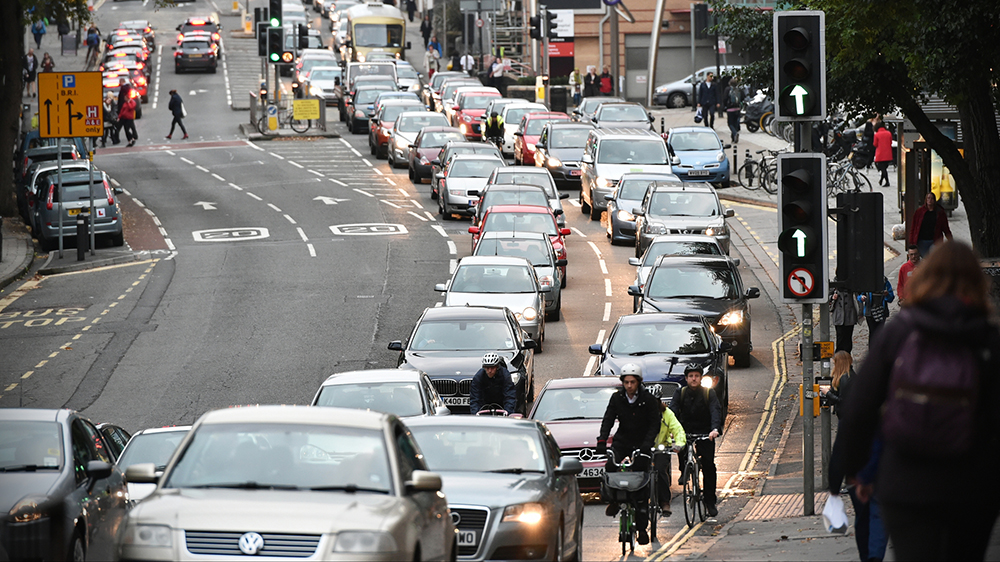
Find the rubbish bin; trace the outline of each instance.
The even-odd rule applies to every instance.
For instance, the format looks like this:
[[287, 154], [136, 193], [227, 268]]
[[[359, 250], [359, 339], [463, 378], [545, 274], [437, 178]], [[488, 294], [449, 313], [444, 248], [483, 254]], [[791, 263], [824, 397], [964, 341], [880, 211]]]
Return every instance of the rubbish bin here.
[[568, 101], [569, 88], [566, 86], [552, 86], [550, 89], [550, 110], [553, 112], [560, 112], [567, 113]]

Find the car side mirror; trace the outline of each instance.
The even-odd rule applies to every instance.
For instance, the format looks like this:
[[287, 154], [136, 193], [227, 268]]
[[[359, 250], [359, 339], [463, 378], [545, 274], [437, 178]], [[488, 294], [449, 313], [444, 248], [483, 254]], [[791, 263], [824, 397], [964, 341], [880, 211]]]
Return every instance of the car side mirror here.
[[591, 164], [594, 162], [593, 157], [587, 154], [584, 154], [581, 158], [581, 162], [589, 164]]
[[435, 174], [435, 178], [439, 180], [444, 179], [445, 177], [445, 175], [441, 172], [439, 172]]
[[681, 161], [679, 157], [677, 156], [672, 156], [670, 160], [671, 165], [680, 165]]
[[566, 236], [570, 235], [571, 234], [571, 230], [568, 228], [561, 228], [559, 232], [560, 232], [561, 235]]
[[435, 407], [434, 412], [434, 416], [451, 415], [451, 410], [446, 406], [441, 406]]
[[723, 147], [724, 150], [727, 150], [733, 147], [732, 146], [731, 144], [724, 144]]
[[652, 123], [654, 122], [654, 118], [651, 113], [647, 113], [650, 123]]
[[553, 215], [558, 216], [563, 215], [564, 213], [563, 209], [553, 209], [552, 211]]
[[523, 136], [521, 132], [520, 131], [516, 131], [512, 134], [515, 136], [516, 136], [520, 137]]
[[459, 111], [460, 109], [461, 108], [457, 105], [453, 105], [455, 106], [452, 106], [453, 111]]
[[628, 287], [628, 294], [631, 296], [635, 296], [640, 297], [642, 296], [642, 292], [639, 286], [637, 285], [633, 285]]
[[437, 292], [446, 292], [447, 290], [447, 284], [443, 283], [438, 283], [440, 284], [436, 284], [434, 290]]
[[527, 338], [523, 340], [521, 348], [523, 350], [535, 349], [537, 347], [537, 343], [533, 339]]
[[[435, 159], [436, 160], [433, 160], [429, 163], [433, 166], [440, 166], [441, 164], [439, 160]], [[411, 146], [412, 148], [412, 145]]]
[[367, 106], [367, 110], [371, 111], [374, 110], [374, 105], [372, 104]]
[[631, 210], [631, 214], [638, 217], [639, 216], [644, 216], [644, 212], [641, 207], [636, 207]]
[[614, 194], [608, 194], [604, 195], [604, 197], [605, 200], [610, 201], [614, 200], [615, 197]]
[[113, 471], [113, 466], [107, 462], [96, 460], [92, 460], [87, 463], [86, 472], [87, 476], [91, 481], [92, 483], [98, 480], [105, 479], [111, 476]]
[[401, 341], [396, 340], [390, 342], [387, 347], [387, 349], [395, 351], [403, 351], [403, 346]]
[[411, 42], [409, 41], [407, 41], [406, 45], [406, 49], [408, 50], [412, 48], [411, 46]]
[[547, 293], [551, 292], [552, 290], [552, 286], [550, 285], [546, 285], [544, 286], [540, 286], [540, 292]]
[[719, 350], [723, 352], [727, 352], [732, 351], [733, 347], [732, 343], [723, 341], [719, 345]]
[[746, 297], [750, 299], [759, 298], [760, 294], [760, 289], [756, 287], [752, 287], [747, 289], [746, 293]]
[[601, 355], [603, 351], [602, 346], [602, 344], [591, 344], [588, 349], [590, 354], [595, 355]]
[[730, 218], [735, 216], [735, 211], [732, 209], [725, 209], [724, 215], [726, 218]]
[[340, 78], [334, 78], [334, 82], [335, 86], [339, 86], [342, 85], [341, 80]]
[[470, 226], [467, 231], [471, 234], [479, 234], [480, 230], [479, 227], [475, 226]]
[[441, 490], [442, 484], [441, 478], [438, 474], [422, 470], [414, 470], [411, 475], [411, 479], [405, 483], [406, 489], [411, 492], [436, 492]]
[[179, 24], [176, 28], [177, 31], [180, 31], [182, 26], [180, 25]]
[[120, 187], [115, 187], [113, 190], [116, 195], [124, 194], [124, 189]]
[[569, 194], [567, 193], [559, 193], [559, 199], [561, 200], [565, 199], [569, 199]]
[[564, 258], [562, 259], [557, 259], [555, 262], [555, 266], [558, 267], [563, 267], [567, 265], [568, 261], [568, 260]]
[[154, 484], [158, 482], [158, 478], [156, 474], [156, 465], [153, 463], [139, 463], [127, 467], [125, 471], [125, 478], [128, 483], [152, 483]]
[[563, 476], [576, 475], [581, 473], [583, 469], [582, 462], [576, 457], [564, 456], [560, 458], [559, 464], [554, 473], [557, 476]]
[[738, 258], [733, 258], [732, 260], [734, 264], [734, 265], [738, 266], [741, 264], [741, 260]]
[[176, 51], [177, 47], [176, 46], [172, 46], [171, 49], [175, 51]]
[[412, 149], [417, 147], [416, 146], [415, 144], [414, 144], [408, 144], [408, 148]]

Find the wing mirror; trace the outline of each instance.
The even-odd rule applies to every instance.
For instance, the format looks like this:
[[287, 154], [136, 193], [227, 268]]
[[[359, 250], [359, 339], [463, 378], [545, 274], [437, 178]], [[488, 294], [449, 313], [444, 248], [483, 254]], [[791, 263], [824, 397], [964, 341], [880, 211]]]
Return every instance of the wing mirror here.
[[558, 466], [555, 471], [555, 476], [563, 476], [576, 475], [581, 473], [583, 469], [582, 464], [579, 459], [575, 457], [564, 456], [560, 458]]
[[608, 194], [604, 195], [604, 197], [605, 200], [610, 201], [614, 200], [615, 197], [614, 194]]
[[563, 267], [567, 265], [568, 261], [568, 260], [564, 258], [562, 259], [557, 259], [555, 262], [555, 266], [558, 267]]
[[569, 194], [567, 193], [560, 193], [559, 195], [559, 199], [561, 200], [565, 199], [569, 199]]
[[[433, 160], [429, 163], [433, 166], [440, 166], [441, 164], [441, 162], [437, 159]], [[414, 145], [410, 145], [411, 147]]]
[[746, 297], [749, 299], [759, 298], [760, 294], [760, 289], [756, 287], [752, 287], [747, 289], [746, 293]]
[[602, 344], [591, 344], [588, 349], [590, 354], [595, 355], [601, 355], [603, 351], [602, 346]]
[[403, 352], [403, 346], [401, 341], [396, 340], [390, 342], [387, 347], [387, 349], [395, 351]]
[[470, 226], [467, 231], [471, 234], [479, 234], [480, 230], [479, 227], [475, 226]]
[[441, 490], [442, 484], [441, 478], [438, 474], [422, 470], [414, 470], [411, 475], [411, 479], [405, 483], [406, 489], [412, 492], [436, 492]]
[[732, 350], [733, 349], [733, 345], [729, 342], [722, 341], [719, 345], [719, 350], [723, 352], [728, 352]]
[[532, 339], [528, 338], [524, 338], [521, 348], [523, 350], [535, 349], [537, 346], [536, 342]]
[[158, 479], [156, 472], [156, 467], [154, 463], [139, 463], [127, 467], [125, 471], [125, 477], [128, 482], [133, 483], [157, 483]]
[[553, 215], [558, 216], [565, 214], [563, 209], [553, 209], [552, 211]]
[[437, 292], [446, 292], [447, 290], [447, 284], [443, 283], [438, 283], [440, 284], [436, 284], [434, 290]]
[[644, 216], [644, 212], [641, 207], [634, 207], [631, 212], [634, 216], [638, 217], [639, 216]]
[[581, 158], [581, 162], [589, 164], [593, 164], [594, 161], [592, 156], [588, 154], [584, 154]]
[[571, 234], [571, 230], [568, 228], [561, 228], [559, 231], [561, 235], [566, 236], [570, 235]]
[[641, 265], [641, 263], [640, 258], [634, 257], [630, 257], [628, 260], [628, 265], [637, 267]]
[[724, 215], [726, 218], [730, 218], [735, 216], [735, 211], [732, 209], [725, 209]]
[[724, 144], [723, 147], [724, 150], [727, 150], [733, 147], [732, 146], [731, 144]]
[[637, 285], [633, 285], [628, 287], [628, 294], [631, 296], [641, 297], [642, 293], [641, 288]]

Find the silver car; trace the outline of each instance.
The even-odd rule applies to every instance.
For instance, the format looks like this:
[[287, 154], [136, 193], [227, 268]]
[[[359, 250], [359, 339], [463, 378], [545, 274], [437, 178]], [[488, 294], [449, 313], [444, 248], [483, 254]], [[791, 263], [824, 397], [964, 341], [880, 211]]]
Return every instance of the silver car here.
[[[658, 257], [662, 255], [724, 255], [717, 239], [711, 236], [703, 235], [661, 235], [653, 238], [641, 257], [633, 257], [628, 260], [629, 265], [636, 267], [636, 276], [632, 285], [644, 288], [650, 272]], [[641, 298], [636, 296], [633, 300], [633, 311], [637, 311]]]
[[429, 466], [440, 473], [452, 516], [458, 529], [458, 560], [582, 560], [583, 503], [576, 479], [583, 466], [578, 458], [562, 456], [557, 442], [545, 425], [534, 420], [507, 418], [453, 416], [449, 418], [423, 418], [407, 422]]
[[557, 223], [561, 226], [565, 226], [565, 216], [561, 200], [569, 198], [569, 194], [559, 192], [551, 173], [547, 169], [538, 167], [510, 166], [505, 166], [494, 171], [490, 176], [487, 184], [504, 184], [533, 185], [543, 188], [549, 200], [548, 206], [552, 209], [557, 219]]
[[448, 126], [447, 119], [440, 114], [424, 110], [408, 111], [400, 114], [395, 122], [387, 151], [387, 156], [390, 167], [395, 168], [406, 163], [410, 145], [414, 142], [421, 129], [428, 126]]
[[401, 417], [450, 414], [450, 410], [444, 403], [427, 374], [420, 371], [409, 369], [374, 369], [333, 374], [323, 382], [312, 401], [312, 405], [317, 406], [363, 409], [395, 414]]
[[504, 232], [498, 231], [489, 231], [482, 234], [473, 254], [477, 256], [504, 256], [521, 257], [526, 259], [533, 265], [540, 286], [550, 288], [545, 300], [546, 320], [559, 321], [561, 313], [561, 289], [562, 273], [560, 267], [566, 265], [566, 259], [558, 259], [549, 237], [544, 233], [521, 231]]
[[647, 129], [595, 129], [590, 132], [581, 162], [581, 189], [580, 194], [581, 212], [589, 213], [591, 220], [599, 220], [608, 203], [605, 196], [612, 194], [622, 175], [626, 173], [653, 173], [674, 174], [668, 156], [666, 144], [660, 136]]
[[542, 288], [532, 265], [526, 258], [480, 255], [466, 257], [461, 260], [450, 282], [436, 285], [434, 290], [445, 293], [445, 306], [504, 306], [513, 312], [521, 328], [537, 343], [536, 352], [541, 352], [545, 329], [544, 317], [545, 293], [550, 293], [551, 287]]
[[335, 93], [336, 87], [342, 79], [342, 69], [338, 66], [318, 66], [311, 69], [306, 84], [306, 90], [310, 95], [318, 97], [327, 105], [336, 105], [339, 103]]
[[724, 254], [728, 255], [730, 246], [730, 233], [725, 219], [734, 216], [732, 209], [724, 209], [714, 188], [707, 184], [675, 181], [657, 181], [650, 184], [645, 195], [641, 206], [633, 210], [636, 220], [636, 257], [641, 256], [655, 236], [670, 234], [704, 234], [715, 238]]
[[92, 193], [94, 203], [93, 216], [94, 232], [98, 237], [109, 238], [114, 246], [124, 246], [123, 227], [119, 202], [109, 182], [109, 178], [105, 172], [94, 172], [94, 183], [90, 185], [90, 172], [62, 173], [62, 194], [59, 191], [57, 175], [51, 175], [46, 178], [44, 185], [39, 186], [38, 199], [34, 209], [34, 231], [43, 250], [50, 251], [58, 246], [59, 234], [59, 216], [62, 215], [62, 234], [65, 241], [76, 236], [76, 223], [79, 215], [88, 212]]
[[234, 556], [256, 556], [318, 560], [451, 560], [456, 546], [455, 530], [441, 486], [441, 476], [428, 472], [423, 456], [406, 426], [395, 415], [349, 409], [294, 406], [253, 406], [210, 411], [198, 420], [158, 479], [153, 463], [130, 466], [127, 470], [128, 482], [157, 483], [155, 491], [130, 512], [118, 555], [125, 560], [203, 560]]
[[397, 83], [401, 91], [419, 92], [422, 87], [421, 74], [411, 65], [403, 61], [396, 61], [397, 77]]
[[479, 201], [479, 194], [485, 187], [494, 170], [505, 165], [503, 160], [491, 155], [472, 155], [456, 154], [445, 163], [441, 171], [435, 175], [432, 181], [436, 181], [438, 185], [438, 201], [439, 213], [446, 219], [450, 219], [453, 214], [459, 214], [465, 216], [471, 216], [474, 212], [474, 205]]
[[[118, 463], [123, 470], [132, 465], [150, 463], [155, 465], [157, 475], [161, 475], [174, 452], [191, 428], [190, 425], [143, 429], [132, 436], [119, 458]], [[133, 505], [149, 496], [156, 488], [155, 483], [142, 483], [128, 481], [129, 505]]]

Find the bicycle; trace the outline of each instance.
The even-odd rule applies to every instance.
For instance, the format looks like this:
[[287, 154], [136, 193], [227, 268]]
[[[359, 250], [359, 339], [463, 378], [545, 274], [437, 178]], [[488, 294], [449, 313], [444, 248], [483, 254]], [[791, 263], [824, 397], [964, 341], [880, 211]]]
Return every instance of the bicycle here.
[[635, 464], [635, 458], [642, 457], [649, 459], [650, 455], [637, 449], [631, 455], [624, 458], [621, 463], [615, 463], [613, 454], [609, 454], [609, 462], [620, 470], [613, 472], [606, 471], [603, 478], [604, 488], [603, 493], [610, 502], [619, 504], [620, 513], [619, 520], [619, 541], [622, 546], [622, 556], [626, 556], [626, 547], [631, 552], [635, 551], [636, 539], [638, 531], [635, 520], [635, 508], [632, 504], [636, 501], [650, 501], [650, 480], [656, 480], [651, 468], [644, 471], [634, 471], [626, 470]]
[[685, 461], [682, 471], [681, 479], [683, 492], [685, 519], [689, 527], [693, 527], [697, 519], [700, 523], [707, 519], [707, 510], [704, 504], [704, 497], [700, 482], [701, 467], [696, 454], [695, 442], [709, 439], [707, 434], [688, 434], [685, 449]]
[[[660, 465], [658, 460], [662, 460], [664, 456], [671, 454], [672, 450], [661, 445], [653, 449], [650, 470], [652, 476], [650, 480], [650, 505], [649, 510], [650, 532], [650, 537], [651, 541], [657, 541], [656, 529], [657, 521], [663, 511], [659, 501], [659, 490], [660, 482], [659, 473]], [[670, 475], [668, 470], [666, 477], [669, 481]]]
[[870, 181], [864, 173], [856, 169], [848, 158], [840, 162], [829, 162], [827, 169], [827, 192], [828, 197], [834, 197], [837, 192], [848, 192], [852, 191], [856, 192], [865, 191], [871, 192], [873, 188]]
[[786, 150], [775, 150], [763, 149], [755, 152], [760, 156], [760, 160], [749, 159], [740, 166], [736, 175], [738, 183], [743, 187], [750, 190], [763, 189], [768, 193], [774, 195], [777, 191], [777, 167], [776, 156]]
[[[303, 133], [310, 129], [312, 125], [312, 120], [294, 119], [294, 114], [292, 108], [279, 108], [277, 116], [278, 120], [278, 129], [287, 126], [297, 133]], [[255, 125], [260, 134], [271, 134], [268, 125], [268, 117], [265, 110], [265, 114], [260, 117]]]

